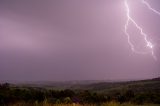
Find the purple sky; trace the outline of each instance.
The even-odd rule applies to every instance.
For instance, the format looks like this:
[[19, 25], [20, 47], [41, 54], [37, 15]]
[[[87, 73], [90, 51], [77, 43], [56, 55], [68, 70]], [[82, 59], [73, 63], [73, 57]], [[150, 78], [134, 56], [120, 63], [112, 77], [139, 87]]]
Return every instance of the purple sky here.
[[[132, 17], [134, 18], [149, 36], [148, 37], [155, 45], [154, 52], [158, 59], [156, 62], [150, 54], [146, 55], [142, 55], [133, 53], [127, 41], [127, 38], [124, 32], [124, 26], [127, 18], [124, 4], [124, 0], [0, 0], [0, 80], [30, 81], [47, 80], [107, 80], [130, 79], [140, 79], [151, 78], [160, 76], [160, 29], [160, 17], [152, 12], [138, 0], [129, 0], [128, 3], [130, 7]], [[139, 47], [138, 45], [142, 38], [138, 38], [141, 36], [131, 23], [128, 30], [129, 31], [137, 48]], [[160, 0], [147, 0], [155, 9], [160, 11]]]

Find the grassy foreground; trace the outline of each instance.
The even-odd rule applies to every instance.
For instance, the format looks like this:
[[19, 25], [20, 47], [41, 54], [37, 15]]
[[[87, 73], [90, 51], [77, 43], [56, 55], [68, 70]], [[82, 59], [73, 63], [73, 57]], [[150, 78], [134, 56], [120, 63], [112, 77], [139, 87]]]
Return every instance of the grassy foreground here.
[[110, 103], [96, 104], [74, 104], [76, 103], [68, 104], [56, 104], [42, 103], [29, 104], [23, 103], [11, 104], [8, 106], [160, 106], [159, 104], [155, 105], [157, 104], [151, 104], [137, 105], [129, 103], [125, 103], [121, 104], [116, 102], [108, 102]]

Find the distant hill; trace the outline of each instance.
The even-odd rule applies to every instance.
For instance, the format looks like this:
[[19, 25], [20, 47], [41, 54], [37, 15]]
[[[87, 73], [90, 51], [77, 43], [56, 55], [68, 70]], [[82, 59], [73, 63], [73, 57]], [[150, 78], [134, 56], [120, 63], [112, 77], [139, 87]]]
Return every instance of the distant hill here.
[[94, 80], [84, 81], [65, 81], [61, 82], [47, 81], [31, 82], [28, 82], [15, 84], [13, 85], [20, 87], [35, 87], [49, 89], [67, 89], [88, 90], [92, 90], [98, 92], [109, 92], [117, 90], [128, 89], [129, 89], [139, 92], [137, 91], [154, 90], [159, 90], [160, 92], [160, 77], [156, 78], [144, 80], [132, 81], [122, 81], [118, 82], [106, 81], [98, 81]]
[[143, 92], [156, 91], [160, 92], [160, 78], [155, 78], [153, 79], [144, 80], [134, 81], [129, 81], [121, 82], [107, 83], [109, 82], [96, 83], [85, 86], [86, 89], [90, 89], [95, 91], [106, 92], [112, 92], [122, 90], [131, 90], [137, 92]]

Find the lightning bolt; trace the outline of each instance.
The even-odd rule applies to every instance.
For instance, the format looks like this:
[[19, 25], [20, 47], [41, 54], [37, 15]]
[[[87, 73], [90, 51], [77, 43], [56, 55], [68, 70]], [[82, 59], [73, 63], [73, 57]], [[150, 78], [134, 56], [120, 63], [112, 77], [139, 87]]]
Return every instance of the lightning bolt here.
[[[129, 0], [125, 0], [124, 2], [126, 10], [126, 14], [127, 18], [125, 26], [125, 33], [128, 39], [128, 44], [130, 45], [131, 49], [134, 53], [141, 54], [147, 54], [151, 53], [151, 54], [155, 60], [157, 60], [156, 56], [155, 56], [153, 48], [154, 48], [154, 46], [151, 41], [149, 41], [147, 37], [149, 36], [143, 31], [143, 30], [136, 22], [130, 15], [130, 9], [127, 1]], [[142, 35], [145, 42], [146, 46], [150, 51], [151, 52], [145, 52], [136, 50], [134, 45], [131, 41], [130, 34], [126, 31], [128, 30], [129, 22], [133, 23], [135, 27], [139, 30], [141, 35]], [[145, 4], [147, 3], [143, 0], [143, 1]]]
[[160, 15], [160, 12], [152, 8], [149, 3], [144, 0], [142, 0], [142, 3], [146, 5], [151, 11], [159, 15]]

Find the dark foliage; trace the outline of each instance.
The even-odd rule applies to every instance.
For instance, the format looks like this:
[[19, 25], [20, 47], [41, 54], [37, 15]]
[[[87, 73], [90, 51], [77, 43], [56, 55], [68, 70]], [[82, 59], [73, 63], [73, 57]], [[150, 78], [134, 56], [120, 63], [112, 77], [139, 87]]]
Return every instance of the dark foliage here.
[[151, 103], [160, 104], [160, 91], [158, 90], [147, 90], [144, 88], [143, 92], [140, 90], [134, 89], [130, 87], [129, 87], [125, 89], [110, 90], [110, 92], [104, 93], [96, 92], [92, 90], [73, 90], [69, 89], [63, 90], [50, 90], [38, 88], [32, 88], [34, 87], [29, 88], [17, 87], [10, 86], [10, 84], [6, 83], [4, 84], [0, 84], [0, 105], [8, 104], [10, 103], [23, 102], [30, 103], [41, 102], [46, 101], [50, 103], [82, 103], [80, 104], [87, 103], [100, 103], [112, 101], [116, 101], [120, 103], [129, 102], [138, 103], [136, 104]]

